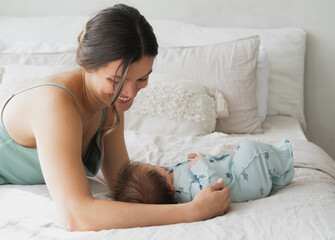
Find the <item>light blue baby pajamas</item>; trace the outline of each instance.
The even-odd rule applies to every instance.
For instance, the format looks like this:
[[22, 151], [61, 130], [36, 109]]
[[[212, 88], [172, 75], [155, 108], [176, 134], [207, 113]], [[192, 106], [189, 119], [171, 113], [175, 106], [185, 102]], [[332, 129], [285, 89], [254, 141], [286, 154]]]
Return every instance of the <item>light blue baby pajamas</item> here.
[[294, 178], [293, 157], [292, 149], [289, 140], [283, 139], [276, 147], [271, 145], [252, 140], [245, 140], [240, 143], [236, 150], [236, 154], [224, 154], [220, 156], [212, 156], [207, 154], [194, 165], [190, 169], [188, 165], [189, 160], [178, 164], [170, 169], [174, 174], [175, 197], [178, 202], [190, 202], [201, 189], [216, 182], [219, 178], [223, 178], [225, 184], [230, 190], [230, 196], [233, 202], [242, 202], [267, 197], [272, 189], [276, 190], [282, 188], [288, 184]]

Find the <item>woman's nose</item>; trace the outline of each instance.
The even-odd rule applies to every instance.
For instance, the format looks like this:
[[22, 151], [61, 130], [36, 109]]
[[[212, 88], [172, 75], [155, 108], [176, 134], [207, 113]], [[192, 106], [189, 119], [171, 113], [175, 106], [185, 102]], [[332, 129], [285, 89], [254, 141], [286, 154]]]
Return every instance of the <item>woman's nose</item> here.
[[121, 94], [131, 98], [135, 98], [137, 94], [138, 90], [137, 88], [137, 84], [135, 83], [129, 82], [125, 82], [122, 88]]

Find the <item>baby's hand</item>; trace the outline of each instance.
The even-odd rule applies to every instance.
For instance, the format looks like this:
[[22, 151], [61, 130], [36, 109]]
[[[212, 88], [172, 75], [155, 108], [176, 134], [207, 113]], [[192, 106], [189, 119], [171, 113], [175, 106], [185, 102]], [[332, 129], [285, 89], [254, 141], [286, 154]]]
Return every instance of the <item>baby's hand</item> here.
[[191, 153], [187, 155], [187, 158], [192, 160], [193, 159], [198, 155], [194, 153]]
[[205, 156], [201, 153], [198, 154], [198, 155], [194, 153], [193, 153], [188, 155], [188, 159], [192, 160], [188, 163], [189, 168], [190, 167], [191, 167], [195, 164], [201, 159]]

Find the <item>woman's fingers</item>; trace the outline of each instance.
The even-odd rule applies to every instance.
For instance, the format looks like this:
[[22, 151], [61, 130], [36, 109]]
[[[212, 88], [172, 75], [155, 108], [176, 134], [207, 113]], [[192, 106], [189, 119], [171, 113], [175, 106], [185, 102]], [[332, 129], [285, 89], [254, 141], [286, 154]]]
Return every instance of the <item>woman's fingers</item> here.
[[223, 189], [224, 185], [224, 182], [222, 178], [220, 178], [213, 184], [209, 186], [211, 187], [213, 191], [215, 191]]
[[214, 184], [207, 186], [201, 191], [197, 194], [193, 201], [198, 207], [197, 206], [198, 211], [200, 211], [202, 216], [207, 216], [204, 218], [208, 218], [217, 216], [221, 216], [225, 213], [226, 213], [231, 202], [231, 199], [229, 195], [229, 188], [225, 186], [222, 179], [214, 183]]
[[222, 178], [220, 178], [213, 184], [209, 186], [213, 192], [218, 194], [220, 195], [219, 198], [221, 199], [222, 203], [221, 207], [220, 212], [221, 215], [225, 214], [228, 210], [228, 208], [231, 202], [231, 199], [229, 194], [230, 192], [229, 188], [224, 185], [224, 182]]
[[222, 178], [221, 178], [218, 180], [213, 184], [209, 186], [212, 188], [212, 191], [220, 191], [224, 192], [224, 194], [228, 199], [229, 195], [229, 190], [230, 192], [229, 188], [224, 185], [224, 182]]

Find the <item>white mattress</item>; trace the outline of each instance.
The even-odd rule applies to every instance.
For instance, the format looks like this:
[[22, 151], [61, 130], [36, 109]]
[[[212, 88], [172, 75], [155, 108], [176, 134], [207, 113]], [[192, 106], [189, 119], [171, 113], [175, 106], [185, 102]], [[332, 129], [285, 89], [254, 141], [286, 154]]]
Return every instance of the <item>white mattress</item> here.
[[[131, 159], [167, 166], [183, 160], [187, 153], [192, 151], [216, 154], [233, 150], [243, 138], [253, 138], [270, 143], [276, 143], [283, 137], [290, 139], [292, 144], [295, 161], [295, 177], [289, 185], [280, 191], [271, 193], [269, 197], [244, 203], [235, 203], [231, 205], [226, 215], [208, 220], [199, 222], [153, 227], [108, 230], [97, 232], [69, 232], [58, 220], [55, 207], [45, 185], [25, 186], [6, 185], [0, 186], [0, 239], [143, 239], [147, 240], [154, 239], [249, 239], [335, 239], [335, 162], [321, 148], [306, 140], [300, 127], [296, 120], [288, 117], [269, 117], [264, 124], [265, 133], [260, 135], [241, 135], [235, 136], [216, 133], [200, 137], [186, 137], [137, 134], [126, 131], [126, 141]], [[96, 178], [90, 180], [92, 194], [98, 198], [106, 198], [107, 188]]]

